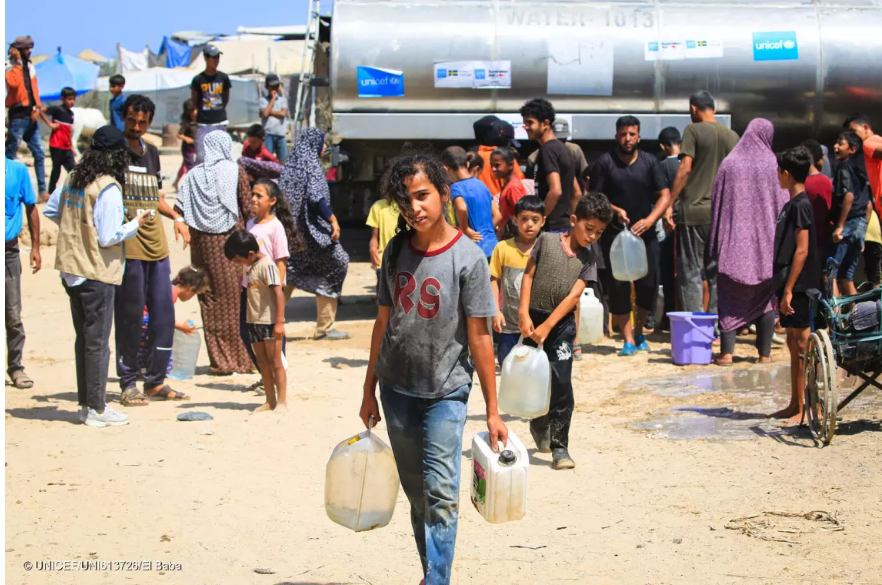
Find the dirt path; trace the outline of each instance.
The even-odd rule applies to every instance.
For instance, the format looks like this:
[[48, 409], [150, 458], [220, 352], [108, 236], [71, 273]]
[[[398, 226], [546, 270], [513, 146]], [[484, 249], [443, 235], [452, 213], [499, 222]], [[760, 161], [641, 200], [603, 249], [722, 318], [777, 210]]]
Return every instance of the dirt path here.
[[[353, 264], [346, 286], [340, 326], [354, 334], [350, 341], [337, 344], [306, 341], [315, 312], [312, 297], [297, 295], [288, 307], [290, 414], [283, 416], [249, 414], [263, 399], [245, 390], [258, 376], [210, 377], [202, 366], [193, 380], [175, 385], [191, 395], [192, 401], [128, 409], [132, 422], [128, 427], [97, 430], [76, 425], [72, 327], [66, 298], [53, 265], [55, 248], [47, 248], [42, 273], [24, 276], [25, 365], [37, 384], [31, 391], [6, 387], [6, 567], [8, 583], [332, 584], [417, 585], [420, 573], [403, 494], [388, 528], [356, 535], [328, 521], [323, 510], [324, 466], [335, 443], [361, 430], [357, 415], [371, 327], [373, 275], [366, 264]], [[697, 372], [713, 376], [722, 373], [716, 368], [677, 368], [669, 362], [669, 347], [661, 336], [651, 341], [654, 352], [626, 360], [615, 357], [613, 342], [594, 347], [575, 368], [576, 406], [570, 449], [579, 466], [572, 472], [552, 472], [548, 455], [531, 455], [528, 516], [521, 522], [495, 526], [485, 523], [468, 501], [469, 468], [465, 458], [454, 584], [546, 584], [882, 583], [881, 393], [870, 391], [843, 413], [842, 429], [831, 446], [818, 450], [804, 433], [782, 433], [760, 417], [750, 423], [753, 406], [783, 406], [788, 396], [769, 376], [744, 362], [720, 377], [658, 383], [654, 379]], [[767, 431], [736, 439], [671, 440], [664, 410], [689, 406], [694, 420], [731, 420]], [[767, 511], [806, 512], [826, 510], [845, 525], [842, 531], [816, 533], [819, 522], [800, 521], [793, 532], [777, 532], [756, 519], [747, 531], [725, 529], [728, 522]], [[25, 561], [91, 561], [153, 561], [152, 571], [121, 575], [99, 570], [83, 573], [24, 570]], [[473, 434], [483, 429], [483, 403], [477, 387], [472, 394], [463, 448], [467, 459]], [[176, 423], [176, 414], [190, 410], [210, 412], [213, 422]], [[176, 306], [177, 318], [200, 320], [196, 302]], [[508, 419], [511, 428], [532, 448], [526, 421]], [[187, 263], [189, 255], [173, 246], [173, 271]], [[753, 355], [747, 338], [737, 348], [742, 357]], [[775, 349], [776, 367], [787, 359], [785, 351]], [[763, 540], [762, 536], [784, 536], [793, 543]], [[111, 399], [119, 396], [115, 381], [108, 386]], [[157, 561], [179, 565], [160, 572]], [[790, 520], [772, 517], [779, 529]]]

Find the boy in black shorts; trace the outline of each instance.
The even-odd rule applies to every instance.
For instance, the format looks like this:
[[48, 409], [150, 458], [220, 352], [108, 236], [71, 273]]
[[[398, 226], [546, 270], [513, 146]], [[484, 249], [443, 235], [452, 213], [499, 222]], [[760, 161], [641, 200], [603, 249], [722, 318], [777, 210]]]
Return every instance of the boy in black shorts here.
[[266, 403], [255, 409], [254, 412], [287, 412], [287, 402], [286, 398], [287, 380], [282, 354], [282, 346], [285, 334], [283, 283], [275, 263], [261, 251], [257, 240], [254, 235], [245, 230], [237, 230], [230, 235], [225, 244], [224, 251], [226, 258], [244, 267], [247, 281], [247, 320], [248, 332], [262, 378], [266, 395]]
[[803, 391], [803, 358], [810, 333], [811, 317], [807, 290], [819, 287], [821, 268], [817, 248], [813, 210], [804, 185], [813, 159], [806, 147], [798, 147], [778, 154], [778, 178], [781, 188], [789, 191], [791, 198], [785, 205], [777, 218], [774, 255], [774, 277], [778, 292], [780, 320], [781, 326], [786, 329], [787, 343], [791, 358], [791, 399], [788, 407], [773, 414], [775, 418], [787, 419], [785, 424], [800, 424], [803, 414], [804, 404]]

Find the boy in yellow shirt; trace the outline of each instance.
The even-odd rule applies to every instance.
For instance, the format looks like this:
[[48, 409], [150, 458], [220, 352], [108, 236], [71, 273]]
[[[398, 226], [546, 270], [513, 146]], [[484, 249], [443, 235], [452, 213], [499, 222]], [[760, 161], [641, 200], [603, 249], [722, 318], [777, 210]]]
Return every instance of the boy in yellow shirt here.
[[545, 220], [545, 206], [543, 201], [535, 196], [524, 196], [516, 203], [514, 217], [518, 232], [517, 237], [499, 242], [494, 249], [490, 261], [491, 284], [497, 304], [497, 314], [493, 319], [493, 329], [499, 336], [497, 350], [497, 357], [500, 366], [518, 341], [520, 334], [518, 314], [520, 303], [521, 284], [530, 256]]
[[385, 198], [381, 198], [373, 204], [369, 212], [366, 224], [372, 228], [372, 234], [369, 245], [370, 256], [372, 266], [376, 271], [379, 285], [380, 272], [384, 248], [395, 235], [398, 227], [399, 213], [397, 205], [391, 203]]

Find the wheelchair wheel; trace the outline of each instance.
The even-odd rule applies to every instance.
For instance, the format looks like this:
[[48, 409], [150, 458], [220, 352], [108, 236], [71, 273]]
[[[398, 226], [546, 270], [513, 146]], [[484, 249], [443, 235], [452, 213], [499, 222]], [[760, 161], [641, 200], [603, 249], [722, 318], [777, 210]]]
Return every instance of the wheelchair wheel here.
[[833, 390], [830, 385], [836, 385], [836, 366], [835, 361], [831, 361], [832, 353], [832, 346], [825, 332], [820, 331], [811, 335], [806, 349], [804, 365], [804, 387], [805, 415], [810, 430], [813, 437], [824, 445], [829, 444], [835, 431], [835, 402], [832, 406], [833, 415], [831, 416], [831, 402], [833, 398]]
[[828, 408], [827, 417], [828, 421], [827, 434], [824, 444], [829, 444], [833, 439], [838, 417], [838, 383], [839, 379], [838, 372], [838, 367], [832, 343], [826, 330], [819, 330], [818, 334], [824, 345], [825, 352], [827, 356], [827, 371], [828, 375], [827, 392], [827, 404]]

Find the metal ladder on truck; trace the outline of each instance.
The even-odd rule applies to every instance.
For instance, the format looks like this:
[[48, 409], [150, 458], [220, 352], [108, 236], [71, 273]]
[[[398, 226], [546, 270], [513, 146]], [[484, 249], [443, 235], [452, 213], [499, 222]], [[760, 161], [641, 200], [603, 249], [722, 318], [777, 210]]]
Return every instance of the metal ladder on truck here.
[[309, 0], [307, 27], [304, 42], [303, 54], [296, 99], [293, 132], [294, 142], [298, 139], [303, 128], [315, 125], [316, 117], [315, 91], [312, 84], [315, 68], [315, 57], [318, 50], [319, 40], [319, 30], [321, 25], [320, 12], [321, 0]]

